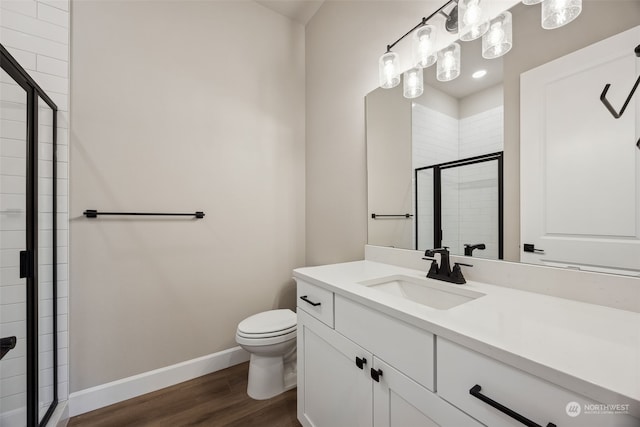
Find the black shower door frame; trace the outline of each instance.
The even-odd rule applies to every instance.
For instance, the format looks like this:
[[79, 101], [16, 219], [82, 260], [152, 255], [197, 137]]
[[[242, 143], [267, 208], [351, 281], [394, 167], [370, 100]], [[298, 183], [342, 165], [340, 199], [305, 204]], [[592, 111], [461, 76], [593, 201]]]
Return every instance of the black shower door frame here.
[[415, 250], [419, 249], [418, 244], [418, 225], [419, 221], [418, 212], [418, 199], [419, 195], [418, 180], [418, 176], [419, 172], [424, 170], [433, 169], [433, 184], [434, 204], [433, 208], [434, 220], [434, 248], [438, 248], [442, 247], [442, 197], [441, 174], [442, 170], [497, 160], [498, 164], [498, 231], [499, 259], [503, 259], [504, 255], [504, 215], [503, 211], [504, 203], [503, 174], [503, 151], [487, 154], [418, 168], [414, 169], [415, 201]]
[[[27, 368], [26, 417], [28, 427], [43, 426], [47, 424], [58, 403], [58, 387], [57, 314], [57, 143], [57, 117], [58, 107], [27, 72], [10, 54], [2, 44], [0, 44], [0, 66], [27, 94], [27, 138], [26, 161], [26, 254], [21, 254], [21, 262], [20, 269], [26, 277], [26, 336], [27, 340], [26, 359]], [[39, 319], [38, 302], [38, 139], [38, 99], [42, 100], [53, 110], [52, 135], [53, 156], [52, 163], [53, 196], [52, 204], [52, 257], [53, 339], [53, 399], [47, 411], [39, 423], [39, 408], [38, 323]]]

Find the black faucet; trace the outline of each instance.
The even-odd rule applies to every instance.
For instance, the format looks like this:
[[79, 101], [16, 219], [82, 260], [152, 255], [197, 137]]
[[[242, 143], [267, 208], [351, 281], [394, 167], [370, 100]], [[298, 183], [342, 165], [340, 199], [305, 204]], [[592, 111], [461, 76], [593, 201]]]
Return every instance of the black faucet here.
[[[454, 263], [453, 271], [450, 266], [449, 256], [450, 254], [447, 246], [442, 248], [434, 249], [429, 249], [425, 251], [425, 256], [423, 259], [432, 261], [429, 271], [427, 274], [427, 278], [435, 279], [457, 284], [464, 284], [466, 281], [462, 273], [460, 266], [462, 265], [472, 267], [470, 264], [458, 263]], [[440, 266], [434, 257], [436, 253], [440, 254]]]
[[476, 249], [482, 250], [486, 249], [486, 245], [484, 243], [481, 243], [477, 244], [473, 244], [475, 245], [468, 244], [464, 244], [464, 255], [467, 256], [472, 256], [473, 251]]

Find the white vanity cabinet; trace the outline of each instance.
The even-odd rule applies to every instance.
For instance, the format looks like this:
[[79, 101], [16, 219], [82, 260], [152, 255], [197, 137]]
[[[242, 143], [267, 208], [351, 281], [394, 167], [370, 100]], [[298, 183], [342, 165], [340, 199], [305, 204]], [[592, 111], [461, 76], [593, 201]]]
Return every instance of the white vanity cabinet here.
[[[639, 427], [637, 381], [637, 345], [626, 341], [637, 339], [635, 326], [639, 319], [636, 314], [512, 290], [477, 282], [471, 284], [485, 295], [462, 306], [446, 310], [436, 310], [373, 291], [363, 285], [378, 277], [387, 279], [407, 272], [397, 267], [364, 261], [300, 269], [295, 272], [298, 285], [298, 418], [304, 427], [481, 427]], [[591, 334], [594, 315], [605, 324]], [[601, 335], [617, 326], [623, 330], [621, 334]], [[547, 308], [543, 318], [549, 322], [541, 322], [540, 313]], [[559, 323], [570, 314], [571, 322]], [[612, 344], [605, 349], [595, 343]]]
[[[305, 427], [386, 427], [433, 426], [478, 427], [482, 425], [439, 397], [425, 386], [434, 388], [434, 335], [387, 316], [337, 295], [325, 300], [318, 305], [319, 299], [310, 298], [327, 291], [298, 279], [298, 418]], [[320, 309], [324, 304], [332, 306], [332, 319], [327, 319], [327, 312]], [[335, 323], [336, 330], [328, 326]]]

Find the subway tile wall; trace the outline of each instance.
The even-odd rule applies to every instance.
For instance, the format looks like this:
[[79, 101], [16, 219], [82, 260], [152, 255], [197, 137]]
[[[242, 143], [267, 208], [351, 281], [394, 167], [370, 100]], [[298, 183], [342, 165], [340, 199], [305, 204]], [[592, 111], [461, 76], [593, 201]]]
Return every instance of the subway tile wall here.
[[[472, 256], [482, 258], [497, 259], [499, 255], [498, 211], [498, 188], [497, 161], [462, 167], [459, 171], [459, 236], [464, 236], [458, 243], [458, 253], [464, 253], [464, 243], [476, 244], [481, 243], [486, 244], [486, 250], [475, 250]], [[466, 158], [501, 151], [504, 145], [503, 120], [503, 107], [497, 107], [460, 120], [460, 158]]]
[[[464, 243], [484, 243], [488, 246], [485, 251], [476, 250], [473, 255], [477, 257], [490, 258], [498, 258], [498, 187], [496, 163], [492, 162], [452, 169], [444, 170], [442, 174], [442, 217], [444, 234], [443, 245], [450, 247], [453, 253], [464, 254]], [[421, 105], [413, 103], [412, 112], [413, 168], [419, 168], [503, 150], [503, 107], [498, 107], [461, 119], [455, 118]], [[415, 219], [419, 221], [418, 234], [418, 248], [423, 249], [433, 247], [433, 174], [430, 169], [418, 173], [419, 195], [417, 205], [418, 212]]]
[[[412, 106], [412, 161], [414, 169], [457, 160], [459, 155], [459, 120], [435, 110], [431, 109], [415, 102]], [[417, 203], [418, 213], [414, 218], [418, 221], [418, 249], [425, 249], [433, 247], [434, 238], [433, 233], [433, 169], [418, 172], [418, 187], [420, 192]], [[456, 182], [450, 182], [448, 175], [443, 183], [447, 187], [447, 191], [443, 193], [448, 206], [454, 206], [458, 200]], [[450, 210], [442, 213], [447, 217], [442, 219], [447, 222], [447, 229], [457, 232], [457, 215], [452, 215]], [[415, 195], [415, 181], [413, 183]]]
[[[40, 225], [39, 243], [40, 265], [40, 317], [41, 327], [40, 348], [42, 360], [40, 398], [43, 409], [53, 397], [53, 386], [50, 382], [54, 349], [51, 345], [52, 306], [56, 303], [58, 310], [58, 393], [60, 402], [68, 399], [68, 160], [69, 60], [69, 0], [0, 0], [0, 42], [18, 61], [58, 106], [58, 174], [57, 185], [58, 267], [58, 299], [54, 302], [48, 285], [52, 277], [51, 248], [53, 241], [51, 222], [53, 209], [50, 196], [54, 183], [51, 175], [53, 155], [51, 140], [52, 112], [42, 105], [40, 111], [39, 147]], [[5, 212], [0, 223], [2, 242], [2, 275], [0, 283], [0, 330], [3, 336], [16, 332], [24, 341], [24, 287], [16, 284], [18, 262], [15, 247], [23, 247], [24, 220], [20, 217], [19, 206], [24, 206], [24, 136], [19, 133], [24, 127], [24, 103], [19, 88], [13, 86], [4, 74], [1, 80], [2, 109], [0, 117], [2, 121], [0, 158], [1, 162], [0, 209]], [[11, 352], [1, 363], [0, 373], [2, 384], [0, 395], [0, 412], [7, 413], [24, 405], [24, 351]], [[3, 420], [0, 425], [10, 425]]]

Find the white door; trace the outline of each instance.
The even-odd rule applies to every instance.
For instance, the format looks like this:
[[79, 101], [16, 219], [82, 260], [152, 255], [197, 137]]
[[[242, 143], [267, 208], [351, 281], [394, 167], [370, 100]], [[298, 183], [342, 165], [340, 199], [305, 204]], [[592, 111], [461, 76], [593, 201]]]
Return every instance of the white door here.
[[[634, 96], [622, 117], [616, 120], [600, 101], [600, 94], [607, 83], [612, 84], [607, 97], [615, 109], [620, 110], [640, 72], [640, 61], [633, 52], [640, 41], [640, 26], [521, 74], [521, 262], [577, 267], [582, 269], [635, 275], [640, 274], [640, 151], [636, 146], [640, 133], [640, 91]], [[525, 251], [525, 244], [534, 245], [536, 252]]]
[[481, 427], [482, 425], [461, 411], [382, 361], [375, 357], [373, 369], [379, 372], [379, 381], [374, 383], [373, 391], [374, 399], [374, 427]]
[[[298, 418], [303, 425], [309, 427], [372, 427], [372, 381], [369, 374], [372, 356], [354, 343], [299, 309], [298, 312]], [[362, 367], [358, 367], [356, 357]]]

